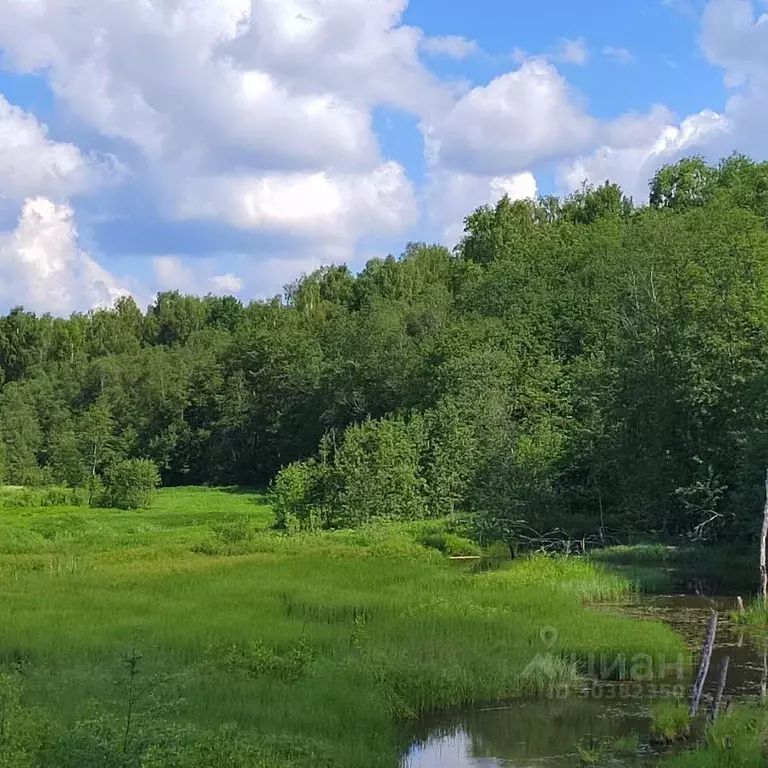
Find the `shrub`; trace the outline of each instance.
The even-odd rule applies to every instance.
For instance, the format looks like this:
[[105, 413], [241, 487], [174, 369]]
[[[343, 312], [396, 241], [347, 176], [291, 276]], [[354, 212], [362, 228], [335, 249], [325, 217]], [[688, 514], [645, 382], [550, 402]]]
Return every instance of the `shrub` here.
[[152, 461], [139, 459], [129, 459], [117, 463], [109, 469], [104, 480], [104, 487], [102, 503], [107, 506], [122, 509], [136, 509], [149, 506], [155, 490], [160, 483], [160, 477], [157, 467]]
[[336, 527], [355, 527], [375, 518], [394, 520], [411, 520], [425, 517], [427, 513], [426, 498], [426, 483], [420, 472], [420, 461], [425, 437], [423, 424], [417, 417], [408, 421], [397, 417], [351, 426], [346, 430], [343, 443], [335, 458], [334, 467], [339, 476], [342, 488], [338, 506], [334, 510]]
[[316, 530], [324, 525], [328, 517], [325, 500], [324, 480], [330, 470], [326, 465], [313, 460], [302, 462], [295, 462], [284, 467], [278, 474], [273, 482], [272, 489], [273, 506], [276, 518], [276, 527], [291, 532], [302, 530]]

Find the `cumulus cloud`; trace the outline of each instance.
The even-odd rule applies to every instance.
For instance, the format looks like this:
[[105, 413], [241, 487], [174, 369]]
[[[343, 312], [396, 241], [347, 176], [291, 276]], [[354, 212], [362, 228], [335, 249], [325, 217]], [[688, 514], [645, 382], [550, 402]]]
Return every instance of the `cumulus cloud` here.
[[418, 111], [435, 107], [450, 96], [442, 84], [423, 65], [418, 55], [423, 32], [399, 23], [406, 0], [197, 0], [137, 4], [134, 0], [72, 0], [65, 4], [7, 0], [0, 6], [0, 43], [12, 63], [22, 72], [47, 68], [54, 93], [80, 117], [103, 134], [132, 142], [153, 157], [172, 153], [214, 159], [233, 150], [254, 154], [254, 163], [275, 160], [308, 164], [356, 165], [375, 162], [376, 142], [370, 127], [368, 107], [383, 103]]
[[398, 232], [416, 221], [418, 211], [412, 189], [402, 166], [391, 161], [381, 165], [369, 174], [290, 173], [255, 176], [227, 176], [199, 179], [189, 184], [176, 212], [180, 219], [219, 219], [241, 229], [261, 230], [303, 237], [321, 236], [330, 240], [348, 240], [365, 234]]
[[[305, 268], [355, 258], [356, 247], [368, 234], [401, 237], [419, 218], [417, 199], [404, 168], [384, 155], [374, 130], [373, 110], [384, 105], [417, 118], [425, 144], [426, 180], [420, 192], [428, 222], [451, 243], [460, 235], [462, 217], [476, 205], [495, 202], [505, 191], [515, 198], [536, 195], [536, 180], [529, 170], [559, 163], [558, 180], [563, 189], [615, 177], [635, 196], [644, 197], [647, 178], [661, 165], [684, 152], [739, 147], [759, 155], [768, 149], [762, 124], [768, 111], [768, 25], [749, 0], [709, 0], [702, 21], [702, 46], [708, 61], [722, 68], [733, 94], [721, 114], [705, 111], [680, 120], [663, 107], [613, 120], [595, 120], [555, 64], [585, 64], [590, 54], [584, 39], [562, 40], [544, 56], [532, 57], [517, 50], [515, 69], [478, 86], [440, 80], [424, 63], [430, 57], [465, 58], [480, 52], [477, 42], [457, 35], [432, 37], [402, 21], [408, 0], [68, 0], [4, 0], [0, 4], [0, 43], [4, 66], [44, 76], [70, 119], [131, 166], [132, 190], [145, 192], [153, 215], [184, 221], [215, 221], [238, 230], [236, 238], [262, 233], [282, 238], [273, 258], [251, 270], [245, 255], [236, 267], [163, 255], [152, 262], [156, 282], [203, 291], [266, 294], [260, 286], [286, 282]], [[23, 215], [17, 231], [3, 237], [4, 265], [18, 285], [34, 285], [29, 269], [20, 284], [8, 253], [19, 232], [40, 232], [38, 251], [60, 264], [61, 283], [47, 281], [57, 307], [96, 301], [93, 287], [78, 293], [65, 278], [75, 269], [95, 276], [96, 263], [79, 250], [67, 198], [87, 193], [115, 173], [115, 163], [52, 139], [36, 118], [0, 99], [0, 192], [16, 202], [42, 195], [54, 211], [42, 214], [39, 199]], [[606, 45], [602, 56], [617, 62], [631, 61], [631, 52]], [[110, 291], [121, 285], [107, 274], [102, 282]], [[59, 239], [41, 234], [56, 229]]]
[[259, 67], [276, 73], [292, 87], [300, 91], [320, 88], [329, 89], [356, 103], [379, 104], [402, 109], [423, 116], [444, 108], [451, 100], [451, 89], [425, 68], [419, 57], [424, 34], [420, 29], [402, 24], [402, 17], [409, 0], [252, 0], [252, 25], [231, 47], [241, 65]]
[[551, 64], [542, 59], [527, 59], [518, 70], [499, 76], [487, 85], [474, 88], [464, 95], [440, 121], [423, 125], [430, 162], [461, 172], [489, 175], [496, 173], [508, 175], [520, 172], [538, 163], [567, 156], [588, 147], [594, 136], [597, 125], [566, 81]]
[[403, 169], [384, 160], [373, 128], [372, 109], [383, 104], [405, 110], [424, 118], [445, 112], [453, 104], [455, 87], [441, 81], [422, 64], [420, 50], [450, 55], [468, 54], [473, 44], [461, 38], [426, 38], [421, 30], [401, 23], [407, 0], [177, 0], [136, 4], [135, 0], [70, 0], [66, 4], [7, 0], [0, 5], [0, 43], [5, 61], [21, 72], [45, 72], [55, 96], [75, 118], [114, 142], [117, 151], [127, 144], [139, 151], [136, 170], [158, 201], [160, 215], [219, 220], [244, 229], [267, 230], [296, 235], [315, 233], [348, 241], [366, 232], [366, 216], [375, 232], [409, 225], [417, 214], [414, 198]]
[[757, 16], [757, 5], [749, 0], [710, 0], [706, 6], [702, 20], [701, 40], [703, 51], [709, 62], [723, 68], [726, 85], [734, 90], [726, 108], [732, 125], [733, 144], [745, 152], [764, 157], [768, 151], [768, 142], [764, 125], [768, 107], [768, 13]]
[[493, 205], [505, 195], [514, 200], [537, 197], [537, 183], [532, 173], [525, 172], [509, 176], [481, 176], [470, 174], [441, 171], [435, 171], [430, 175], [425, 195], [428, 214], [439, 235], [447, 245], [452, 246], [458, 242], [463, 232], [463, 220], [469, 212], [482, 205]]
[[19, 201], [29, 196], [42, 195], [60, 199], [92, 189], [111, 174], [112, 170], [106, 160], [100, 161], [92, 157], [84, 157], [78, 148], [71, 144], [52, 141], [48, 136], [47, 127], [39, 122], [33, 115], [9, 103], [0, 93], [0, 199]]
[[130, 293], [121, 282], [80, 249], [72, 209], [66, 205], [58, 205], [42, 196], [25, 202], [15, 231], [0, 235], [0, 301], [7, 306], [21, 304], [33, 311], [64, 315], [76, 310], [85, 310], [98, 306], [110, 306], [116, 298]]
[[755, 13], [755, 4], [750, 0], [710, 0], [705, 9], [702, 21], [702, 47], [707, 59], [725, 70], [727, 84], [734, 86], [742, 84], [750, 77], [768, 74], [768, 13], [758, 17]]
[[628, 115], [605, 125], [602, 130], [603, 144], [593, 152], [562, 164], [558, 172], [558, 181], [563, 192], [574, 191], [585, 181], [598, 185], [609, 179], [621, 185], [625, 192], [640, 202], [647, 198], [648, 181], [662, 165], [676, 160], [689, 151], [698, 151], [709, 146], [728, 132], [730, 125], [727, 117], [709, 110], [689, 116], [678, 123], [668, 109], [657, 105], [647, 115]]
[[621, 184], [627, 192], [641, 200], [646, 198], [648, 181], [661, 166], [693, 152], [703, 154], [713, 159], [726, 155], [736, 148], [757, 157], [768, 156], [768, 138], [764, 128], [765, 116], [768, 112], [768, 14], [758, 15], [753, 0], [708, 0], [701, 21], [701, 43], [704, 54], [709, 62], [723, 69], [725, 85], [733, 90], [722, 112], [706, 110], [678, 120], [666, 108], [656, 107], [646, 116], [628, 115], [603, 126], [600, 137], [600, 146], [591, 153], [562, 164], [558, 176], [562, 190], [573, 190], [585, 180], [598, 184], [609, 178]]

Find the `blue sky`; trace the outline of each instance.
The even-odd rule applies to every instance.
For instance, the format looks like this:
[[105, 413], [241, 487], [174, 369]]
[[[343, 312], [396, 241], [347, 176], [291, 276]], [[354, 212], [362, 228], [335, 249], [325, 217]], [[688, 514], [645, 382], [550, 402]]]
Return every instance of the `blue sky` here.
[[454, 245], [461, 234], [463, 217], [478, 205], [491, 204], [502, 195], [566, 194], [584, 182], [616, 181], [638, 200], [645, 198], [648, 178], [664, 164], [694, 152], [715, 159], [739, 148], [759, 158], [768, 157], [768, 139], [761, 127], [768, 112], [768, 25], [765, 0], [657, 0], [523, 3], [518, 0], [192, 0], [68, 0], [5, 0], [0, 8], [0, 311], [20, 302], [34, 311], [62, 314], [106, 304], [127, 292], [146, 305], [158, 290], [234, 293], [245, 300], [277, 294], [284, 283], [322, 264], [346, 262], [356, 270], [370, 257], [400, 252], [409, 240], [422, 239]]

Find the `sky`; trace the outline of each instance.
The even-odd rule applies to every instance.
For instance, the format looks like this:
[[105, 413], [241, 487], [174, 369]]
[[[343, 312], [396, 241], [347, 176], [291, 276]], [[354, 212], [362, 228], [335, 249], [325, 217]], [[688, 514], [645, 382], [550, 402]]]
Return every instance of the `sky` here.
[[145, 307], [160, 290], [236, 295], [245, 301], [277, 295], [286, 283], [322, 265], [345, 263], [357, 271], [371, 258], [401, 253], [410, 240], [457, 244], [466, 214], [507, 194], [514, 198], [568, 193], [585, 183], [617, 182], [640, 203], [646, 199], [648, 180], [660, 166], [694, 153], [714, 161], [737, 150], [763, 160], [768, 154], [768, 0], [539, 0], [53, 0], [0, 1], [0, 312], [15, 306], [60, 315], [111, 304], [119, 295], [131, 294]]

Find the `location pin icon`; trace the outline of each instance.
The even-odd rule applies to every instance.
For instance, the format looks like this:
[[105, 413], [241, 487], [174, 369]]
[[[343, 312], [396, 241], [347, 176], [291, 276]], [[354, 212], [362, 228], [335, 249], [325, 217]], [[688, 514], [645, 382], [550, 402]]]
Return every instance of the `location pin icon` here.
[[547, 649], [551, 649], [558, 639], [558, 630], [552, 627], [541, 628], [540, 635], [541, 640]]

